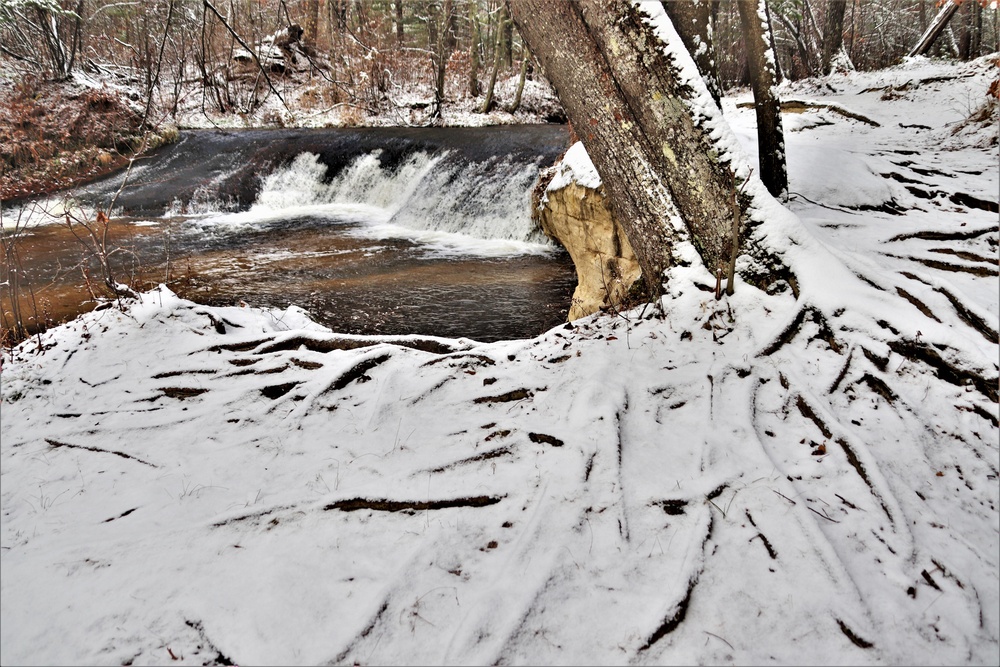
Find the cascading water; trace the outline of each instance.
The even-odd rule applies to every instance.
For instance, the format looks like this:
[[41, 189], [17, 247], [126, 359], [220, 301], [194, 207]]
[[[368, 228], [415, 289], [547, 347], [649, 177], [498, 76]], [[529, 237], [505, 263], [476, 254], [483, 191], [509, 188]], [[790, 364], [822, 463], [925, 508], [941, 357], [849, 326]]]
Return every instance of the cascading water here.
[[[538, 175], [538, 164], [523, 164], [500, 158], [470, 163], [457, 159], [450, 153], [431, 154], [421, 151], [412, 154], [396, 165], [386, 166], [381, 162], [382, 150], [359, 156], [331, 179], [319, 155], [308, 152], [300, 154], [262, 179], [261, 189], [249, 210], [241, 214], [212, 218], [214, 224], [245, 224], [308, 216], [338, 220], [349, 219], [369, 223], [354, 232], [381, 238], [404, 238], [478, 254], [530, 253], [551, 250], [553, 245], [535, 225], [530, 216], [530, 191]], [[492, 244], [481, 241], [500, 241]]]
[[[307, 131], [194, 132], [150, 160], [115, 200], [119, 216], [132, 225], [132, 246], [162, 273], [185, 273], [169, 285], [182, 296], [213, 304], [249, 303], [281, 307], [298, 304], [331, 329], [352, 333], [421, 333], [489, 340], [535, 335], [563, 319], [573, 287], [572, 263], [534, 226], [530, 213], [530, 194], [540, 168], [552, 163], [566, 144], [563, 127], [536, 127], [421, 130], [387, 129]], [[102, 209], [122, 184], [114, 177], [73, 194], [86, 205]]]

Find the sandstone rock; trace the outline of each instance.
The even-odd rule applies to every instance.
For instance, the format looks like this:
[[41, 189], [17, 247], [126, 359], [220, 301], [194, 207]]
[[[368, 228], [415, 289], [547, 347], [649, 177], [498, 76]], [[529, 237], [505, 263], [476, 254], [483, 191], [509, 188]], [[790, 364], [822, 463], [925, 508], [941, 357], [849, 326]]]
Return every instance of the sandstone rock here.
[[534, 208], [535, 215], [543, 231], [566, 248], [576, 267], [578, 284], [573, 296], [568, 319], [573, 321], [609, 306], [615, 307], [623, 303], [632, 286], [641, 276], [641, 271], [622, 229], [614, 220], [606, 203], [603, 187], [591, 188], [572, 180], [557, 189], [545, 191], [545, 201]]

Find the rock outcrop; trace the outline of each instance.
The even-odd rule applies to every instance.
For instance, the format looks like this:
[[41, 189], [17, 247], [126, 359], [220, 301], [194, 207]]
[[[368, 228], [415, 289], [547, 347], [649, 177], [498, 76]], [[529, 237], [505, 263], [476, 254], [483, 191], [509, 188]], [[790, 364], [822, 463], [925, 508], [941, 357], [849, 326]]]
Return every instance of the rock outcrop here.
[[633, 285], [641, 276], [641, 271], [623, 230], [613, 217], [606, 203], [603, 187], [581, 144], [576, 143], [561, 162], [543, 175], [534, 215], [544, 233], [562, 245], [569, 253], [576, 268], [578, 284], [574, 293], [568, 319], [572, 321], [609, 307], [616, 307], [624, 303]]

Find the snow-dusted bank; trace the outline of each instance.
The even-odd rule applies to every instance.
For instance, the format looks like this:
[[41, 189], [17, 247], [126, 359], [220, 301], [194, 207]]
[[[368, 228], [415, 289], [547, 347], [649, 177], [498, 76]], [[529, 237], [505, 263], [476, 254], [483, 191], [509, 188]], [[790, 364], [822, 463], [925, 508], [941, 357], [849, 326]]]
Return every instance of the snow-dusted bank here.
[[[951, 106], [991, 75], [985, 62], [958, 69], [918, 60], [888, 72], [827, 79], [839, 92], [784, 91], [853, 110], [877, 126], [814, 105], [787, 125], [793, 210], [803, 222], [788, 253], [799, 266], [814, 261], [800, 293], [767, 294], [741, 282], [734, 296], [716, 302], [713, 277], [697, 263], [672, 269], [661, 307], [583, 319], [532, 339], [485, 344], [463, 339], [346, 336], [317, 327], [300, 309], [209, 308], [157, 289], [126, 309], [93, 312], [24, 344], [3, 361], [0, 464], [0, 661], [13, 664], [311, 664], [678, 663], [995, 664], [1000, 658], [1000, 499], [998, 495], [996, 214], [986, 206], [996, 189], [995, 150], [974, 147], [983, 133], [951, 134], [962, 114]], [[752, 136], [752, 110], [725, 107], [739, 138]], [[939, 355], [914, 358], [925, 340]], [[886, 104], [887, 86], [900, 96]]]

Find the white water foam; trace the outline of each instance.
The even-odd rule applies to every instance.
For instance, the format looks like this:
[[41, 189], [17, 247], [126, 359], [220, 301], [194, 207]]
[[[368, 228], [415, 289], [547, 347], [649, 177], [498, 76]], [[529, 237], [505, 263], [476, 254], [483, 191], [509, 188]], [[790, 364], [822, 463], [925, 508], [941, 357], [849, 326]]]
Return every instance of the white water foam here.
[[351, 234], [377, 239], [402, 238], [417, 242], [436, 255], [470, 254], [488, 256], [550, 253], [555, 247], [536, 227], [530, 218], [530, 192], [537, 176], [537, 167], [497, 159], [480, 163], [463, 163], [449, 159], [447, 154], [414, 153], [392, 170], [381, 165], [381, 150], [358, 157], [334, 178], [326, 182], [327, 168], [314, 153], [301, 153], [290, 163], [265, 177], [255, 204], [247, 212], [212, 216], [199, 221], [200, 226], [250, 227], [282, 219], [309, 216], [336, 222], [361, 222], [361, 226], [352, 228]]

